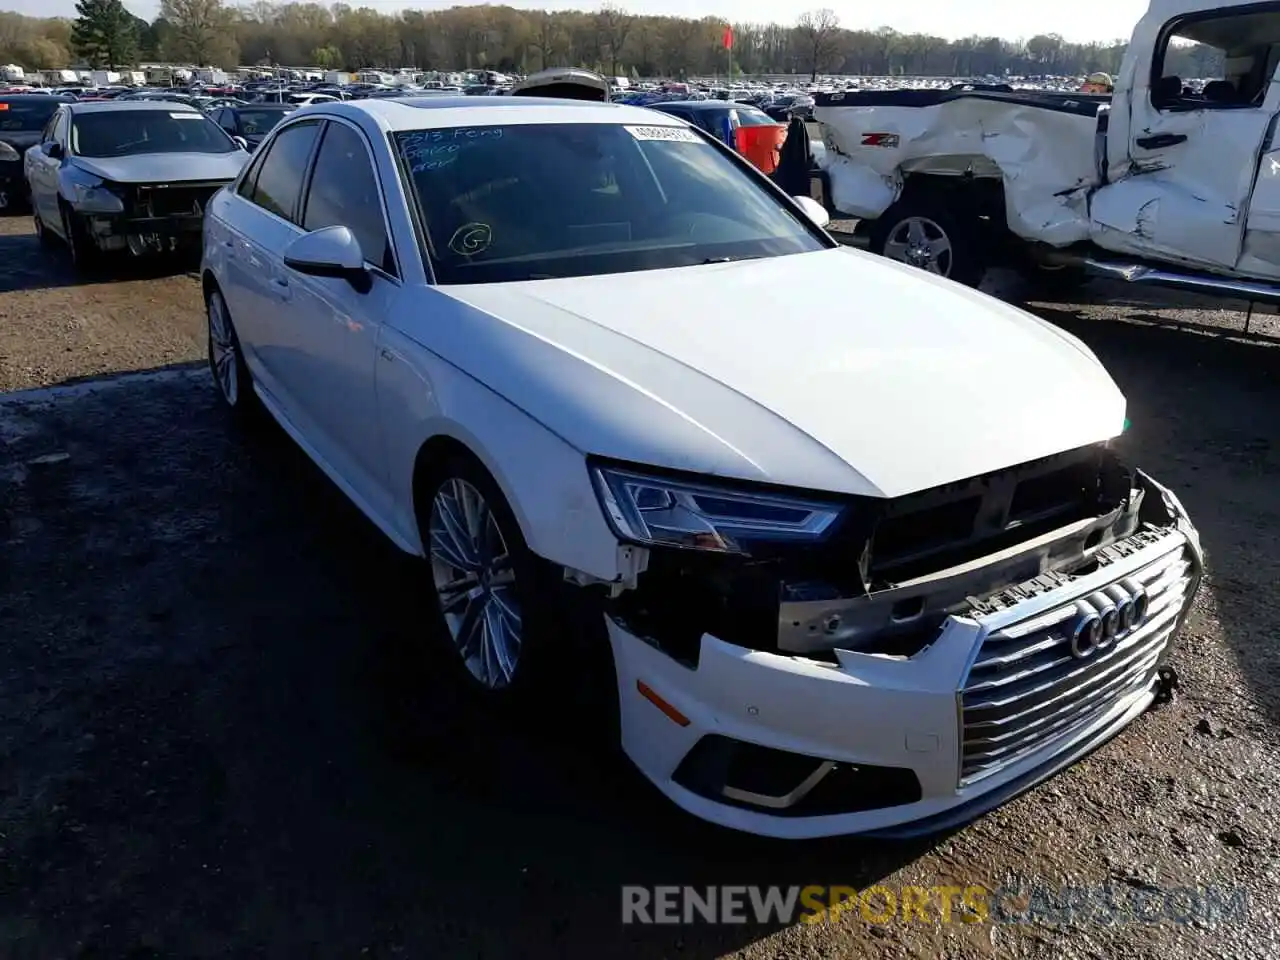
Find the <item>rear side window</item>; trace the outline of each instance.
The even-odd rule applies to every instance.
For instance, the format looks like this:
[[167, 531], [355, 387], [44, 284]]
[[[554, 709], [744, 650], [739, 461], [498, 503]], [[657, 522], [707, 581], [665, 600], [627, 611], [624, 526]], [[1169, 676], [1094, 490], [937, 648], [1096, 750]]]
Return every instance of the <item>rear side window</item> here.
[[658, 108], [660, 112], [668, 114], [690, 122], [694, 122], [694, 118], [689, 111], [676, 108]]
[[248, 199], [262, 208], [287, 220], [294, 220], [306, 167], [319, 131], [319, 122], [312, 121], [297, 124], [281, 131], [271, 144], [258, 172]]
[[325, 132], [314, 167], [302, 227], [309, 231], [340, 225], [348, 227], [357, 238], [366, 261], [394, 275], [395, 267], [388, 240], [379, 190], [364, 141], [359, 133], [342, 123], [330, 121]]
[[252, 201], [258, 175], [265, 157], [265, 153], [257, 153], [245, 171], [236, 190], [237, 194], [247, 200]]
[[60, 101], [38, 95], [30, 95], [24, 99], [0, 100], [0, 131], [11, 132], [35, 132], [46, 126], [57, 109]]

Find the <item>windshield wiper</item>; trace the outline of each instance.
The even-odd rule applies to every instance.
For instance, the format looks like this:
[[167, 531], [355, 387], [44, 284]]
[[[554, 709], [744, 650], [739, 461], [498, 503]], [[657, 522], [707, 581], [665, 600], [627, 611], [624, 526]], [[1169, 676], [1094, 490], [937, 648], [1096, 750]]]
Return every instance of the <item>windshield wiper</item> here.
[[708, 258], [701, 261], [701, 265], [721, 264], [726, 263], [738, 262], [755, 259], [760, 259], [760, 257], [755, 255], [743, 256], [734, 257], [728, 256], [713, 258]]

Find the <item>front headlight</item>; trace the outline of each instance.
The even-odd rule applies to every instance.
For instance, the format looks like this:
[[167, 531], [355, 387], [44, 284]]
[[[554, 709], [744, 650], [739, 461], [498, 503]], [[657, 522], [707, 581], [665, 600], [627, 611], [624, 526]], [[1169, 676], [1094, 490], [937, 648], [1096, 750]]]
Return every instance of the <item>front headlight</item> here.
[[93, 185], [77, 182], [71, 182], [72, 206], [79, 212], [93, 214], [115, 214], [124, 212], [123, 201], [101, 182]]
[[841, 505], [763, 491], [757, 492], [718, 486], [713, 481], [704, 483], [648, 475], [613, 466], [592, 465], [592, 478], [606, 516], [620, 539], [636, 543], [728, 553], [749, 554], [753, 543], [815, 542], [822, 540], [842, 513]]
[[21, 154], [11, 145], [0, 140], [0, 161], [15, 162], [21, 160]]

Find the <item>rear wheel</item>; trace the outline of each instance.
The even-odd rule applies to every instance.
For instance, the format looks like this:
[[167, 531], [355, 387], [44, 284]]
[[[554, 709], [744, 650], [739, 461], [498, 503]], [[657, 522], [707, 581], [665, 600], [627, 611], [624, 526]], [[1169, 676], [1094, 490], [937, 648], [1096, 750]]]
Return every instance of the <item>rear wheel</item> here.
[[215, 288], [207, 294], [207, 352], [209, 368], [215, 385], [222, 400], [238, 420], [247, 421], [257, 414], [258, 401], [252, 385], [252, 378], [245, 362], [241, 345], [221, 291]]
[[922, 200], [904, 199], [892, 205], [873, 225], [870, 237], [871, 251], [891, 259], [970, 286], [976, 286], [981, 282], [985, 269], [975, 228], [963, 219], [954, 215], [941, 204]]

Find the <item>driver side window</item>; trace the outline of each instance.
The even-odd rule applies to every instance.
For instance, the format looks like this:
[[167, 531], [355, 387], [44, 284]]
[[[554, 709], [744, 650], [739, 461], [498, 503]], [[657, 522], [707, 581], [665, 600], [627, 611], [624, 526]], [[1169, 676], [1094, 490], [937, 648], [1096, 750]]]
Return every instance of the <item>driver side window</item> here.
[[1262, 105], [1280, 52], [1280, 3], [1250, 6], [1247, 11], [1215, 11], [1177, 19], [1166, 25], [1157, 43], [1150, 84], [1151, 103], [1157, 110], [1180, 112], [1258, 107]]
[[312, 231], [332, 226], [347, 226], [359, 243], [366, 261], [391, 276], [397, 273], [396, 264], [389, 240], [379, 187], [362, 134], [343, 123], [331, 120], [326, 126], [314, 165], [301, 224], [305, 230]]

